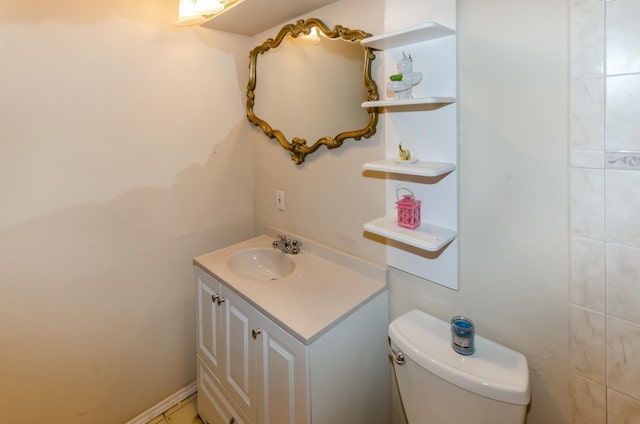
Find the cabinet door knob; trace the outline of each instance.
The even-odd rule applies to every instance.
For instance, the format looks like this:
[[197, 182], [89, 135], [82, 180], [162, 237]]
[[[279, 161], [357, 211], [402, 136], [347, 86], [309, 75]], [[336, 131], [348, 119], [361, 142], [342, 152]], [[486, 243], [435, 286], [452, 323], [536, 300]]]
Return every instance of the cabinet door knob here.
[[226, 299], [224, 297], [220, 296], [218, 296], [217, 300], [217, 304], [220, 305], [220, 304], [225, 302]]
[[216, 303], [215, 302], [219, 300], [220, 295], [216, 294], [214, 294], [211, 296], [212, 302]]
[[229, 424], [234, 424], [235, 422], [235, 418], [233, 417], [231, 417], [229, 421]]
[[257, 339], [257, 336], [261, 334], [262, 331], [259, 329], [253, 329], [252, 332], [252, 337], [255, 339]]

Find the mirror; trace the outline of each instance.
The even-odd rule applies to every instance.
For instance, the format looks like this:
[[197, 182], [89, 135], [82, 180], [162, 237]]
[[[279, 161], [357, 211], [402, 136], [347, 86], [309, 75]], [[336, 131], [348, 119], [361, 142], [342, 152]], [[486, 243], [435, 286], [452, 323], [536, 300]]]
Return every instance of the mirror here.
[[[306, 156], [324, 145], [329, 149], [340, 147], [344, 140], [351, 138], [359, 140], [363, 137], [368, 138], [375, 134], [378, 117], [377, 108], [362, 109], [361, 102], [378, 100], [377, 86], [371, 75], [371, 63], [375, 57], [371, 49], [360, 44], [360, 40], [371, 35], [359, 30], [352, 30], [338, 25], [330, 30], [320, 19], [312, 18], [285, 25], [274, 39], [270, 38], [250, 52], [250, 75], [247, 91], [247, 118], [254, 125], [258, 126], [270, 138], [275, 138], [283, 148], [289, 151], [292, 159], [298, 165], [304, 162]], [[260, 64], [260, 76], [258, 85], [258, 57]], [[306, 140], [316, 140], [310, 146]], [[292, 136], [291, 141], [286, 136]]]

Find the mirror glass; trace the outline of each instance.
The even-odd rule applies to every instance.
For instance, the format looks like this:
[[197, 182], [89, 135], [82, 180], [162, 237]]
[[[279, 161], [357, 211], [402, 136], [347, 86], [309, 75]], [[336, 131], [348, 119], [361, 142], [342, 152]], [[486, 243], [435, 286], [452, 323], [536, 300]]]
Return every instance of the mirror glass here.
[[[328, 148], [337, 148], [348, 138], [367, 138], [374, 134], [377, 121], [377, 110], [362, 108], [361, 103], [368, 100], [378, 100], [377, 88], [371, 77], [370, 67], [373, 56], [372, 52], [360, 44], [359, 40], [369, 35], [361, 31], [345, 29], [339, 26], [330, 31], [321, 21], [313, 18], [285, 26], [275, 39], [271, 39], [252, 50], [250, 67], [251, 73], [247, 95], [247, 114], [249, 121], [261, 128], [268, 137], [277, 139], [281, 146], [289, 151], [293, 160], [298, 164], [302, 163], [307, 155], [324, 145]], [[306, 34], [317, 30], [318, 36], [314, 39], [309, 39]]]

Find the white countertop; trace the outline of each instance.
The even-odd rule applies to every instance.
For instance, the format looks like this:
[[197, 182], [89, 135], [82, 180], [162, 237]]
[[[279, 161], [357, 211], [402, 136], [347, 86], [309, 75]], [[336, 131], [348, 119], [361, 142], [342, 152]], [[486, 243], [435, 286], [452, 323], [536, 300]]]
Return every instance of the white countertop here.
[[227, 261], [230, 256], [239, 251], [252, 248], [265, 248], [272, 249], [273, 236], [264, 235], [194, 258], [194, 264], [236, 292], [261, 312], [286, 330], [307, 346], [367, 301], [386, 289], [386, 269], [379, 266], [308, 240], [302, 240], [301, 254], [288, 255], [295, 263], [295, 269], [291, 274], [274, 281], [261, 281], [239, 276], [228, 268]]

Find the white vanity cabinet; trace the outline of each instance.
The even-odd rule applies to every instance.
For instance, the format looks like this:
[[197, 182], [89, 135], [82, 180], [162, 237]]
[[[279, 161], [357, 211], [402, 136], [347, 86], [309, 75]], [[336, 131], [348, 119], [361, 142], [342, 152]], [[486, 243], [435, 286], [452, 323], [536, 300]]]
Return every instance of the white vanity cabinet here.
[[[217, 383], [225, 394], [232, 399], [234, 406], [218, 407], [226, 412], [209, 417], [206, 410], [202, 418], [212, 424], [220, 421], [226, 423], [232, 418], [237, 422], [244, 422], [244, 418], [251, 423], [285, 423], [304, 422], [306, 415], [306, 369], [304, 345], [274, 324], [234, 292], [196, 266], [198, 314], [197, 351], [200, 372], [203, 377], [203, 383], [213, 386]], [[243, 414], [236, 414], [235, 407]], [[208, 370], [212, 376], [205, 376]], [[221, 398], [217, 403], [224, 403]]]
[[[299, 340], [265, 315], [235, 291], [196, 265], [195, 269], [197, 296], [197, 367], [198, 411], [203, 421], [210, 424], [244, 423], [251, 424], [294, 424], [347, 422], [357, 424], [387, 423], [389, 417], [379, 414], [386, 409], [369, 403], [376, 390], [369, 387], [374, 380], [387, 385], [385, 353], [379, 346], [368, 351], [372, 338], [376, 338], [375, 346], [386, 344], [385, 331], [387, 319], [387, 295], [385, 290], [308, 345]], [[371, 357], [376, 356], [382, 360], [377, 371], [371, 372]]]

